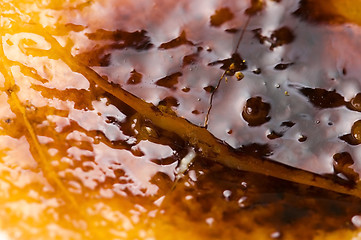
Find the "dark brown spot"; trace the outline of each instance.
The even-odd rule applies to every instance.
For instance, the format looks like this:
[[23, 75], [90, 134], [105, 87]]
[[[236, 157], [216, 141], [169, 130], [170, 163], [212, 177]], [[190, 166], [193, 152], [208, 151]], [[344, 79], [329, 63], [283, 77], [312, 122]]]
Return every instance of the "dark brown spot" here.
[[335, 91], [328, 91], [324, 89], [318, 88], [312, 89], [314, 88], [302, 88], [300, 91], [303, 95], [307, 97], [312, 104], [316, 107], [321, 108], [332, 108], [339, 107], [345, 105], [345, 102], [343, 97]]
[[141, 157], [145, 155], [141, 149], [132, 147], [131, 149], [130, 149], [132, 154], [137, 157]]
[[285, 121], [283, 122], [282, 122], [280, 126], [285, 126], [289, 128], [293, 127], [295, 124], [294, 122], [290, 121]]
[[195, 53], [193, 54], [187, 55], [183, 57], [183, 66], [190, 65], [196, 63], [198, 55], [199, 54]]
[[291, 121], [285, 121], [280, 124], [281, 129], [277, 131], [271, 131], [271, 133], [266, 136], [270, 139], [276, 139], [282, 137], [287, 130], [295, 125], [295, 123]]
[[201, 113], [197, 110], [193, 110], [192, 113], [193, 114], [197, 115]]
[[170, 107], [175, 107], [179, 106], [179, 102], [178, 101], [175, 97], [171, 96], [169, 96], [165, 98], [159, 102], [159, 105]]
[[261, 70], [262, 69], [258, 68], [252, 71], [253, 73], [259, 75], [257, 74], [261, 74]]
[[274, 68], [276, 70], [285, 70], [286, 69], [294, 63], [279, 63], [281, 64], [277, 64]]
[[178, 82], [178, 78], [183, 75], [182, 74], [181, 72], [177, 72], [156, 81], [156, 85], [168, 88], [176, 88], [174, 87]]
[[106, 54], [100, 58], [99, 61], [99, 66], [105, 67], [110, 65], [110, 62], [111, 54]]
[[333, 160], [333, 165], [335, 174], [339, 174], [340, 173], [346, 177], [349, 180], [353, 182], [357, 182], [359, 179], [359, 175], [352, 167], [352, 166], [354, 163], [354, 162], [351, 156], [348, 152], [343, 152], [341, 153], [337, 153], [333, 156], [334, 162]]
[[287, 44], [291, 43], [294, 39], [295, 37], [293, 33], [288, 27], [284, 26], [272, 32], [271, 36], [269, 37], [262, 35], [262, 29], [258, 28], [258, 29], [253, 30], [255, 36], [259, 41], [262, 45], [266, 42], [271, 43], [270, 50], [272, 50], [277, 47]]
[[84, 33], [90, 40], [97, 41], [102, 41], [106, 40], [111, 42], [104, 45], [97, 44], [96, 46], [88, 51], [85, 51], [77, 55], [76, 54], [76, 58], [83, 63], [88, 66], [108, 66], [110, 61], [110, 53], [114, 50], [128, 48], [132, 48], [137, 50], [142, 51], [150, 49], [154, 45], [150, 42], [150, 38], [146, 34], [148, 33], [144, 30], [132, 32], [121, 31], [123, 30], [109, 31], [100, 29], [92, 33]]
[[346, 68], [343, 68], [342, 70], [342, 74], [345, 75], [347, 74], [347, 72]]
[[189, 92], [190, 90], [190, 88], [189, 87], [186, 87], [182, 88], [182, 91], [185, 92]]
[[116, 42], [116, 44], [112, 45], [114, 50], [115, 49], [119, 49], [127, 47], [128, 48], [133, 48], [139, 50], [146, 50], [152, 47], [153, 46], [150, 41], [150, 39], [146, 34], [148, 33], [144, 30], [143, 30], [132, 32], [128, 32], [121, 30], [112, 31], [108, 31], [103, 29], [99, 29], [94, 33], [85, 33], [86, 36], [91, 40], [102, 41], [106, 40], [110, 40]]
[[344, 141], [353, 146], [355, 146], [361, 144], [350, 134], [346, 134], [344, 135], [339, 137], [339, 139], [343, 140]]
[[305, 142], [307, 140], [307, 136], [302, 135], [302, 136], [299, 137], [298, 141], [301, 142]]
[[208, 86], [203, 88], [206, 92], [210, 93], [214, 92], [215, 88], [214, 86]]
[[233, 14], [230, 10], [230, 9], [226, 7], [216, 10], [216, 11], [210, 18], [210, 20], [211, 26], [218, 27], [222, 25], [224, 23], [232, 19], [233, 19], [234, 15]]
[[272, 140], [275, 139], [280, 138], [284, 135], [283, 134], [278, 132], [272, 131], [270, 131], [272, 132], [268, 134], [267, 137], [268, 138]]
[[259, 126], [265, 123], [270, 120], [270, 117], [268, 116], [271, 106], [269, 103], [263, 102], [261, 97], [253, 97], [248, 99], [243, 109], [242, 114], [243, 117], [245, 121], [247, 121], [249, 126]]
[[129, 78], [127, 82], [127, 84], [131, 84], [133, 85], [141, 83], [142, 78], [142, 74], [137, 72], [134, 68], [131, 72], [131, 76]]
[[293, 41], [295, 37], [292, 31], [287, 27], [281, 27], [273, 32], [270, 39], [272, 40], [271, 50], [276, 47], [291, 43]]
[[168, 42], [164, 43], [163, 43], [158, 47], [161, 49], [169, 49], [178, 47], [182, 45], [189, 45], [194, 46], [194, 44], [186, 38], [186, 34], [185, 31], [182, 31], [181, 35], [178, 37]]
[[231, 29], [226, 29], [225, 32], [233, 34], [238, 32], [239, 30], [235, 28], [229, 28]]

